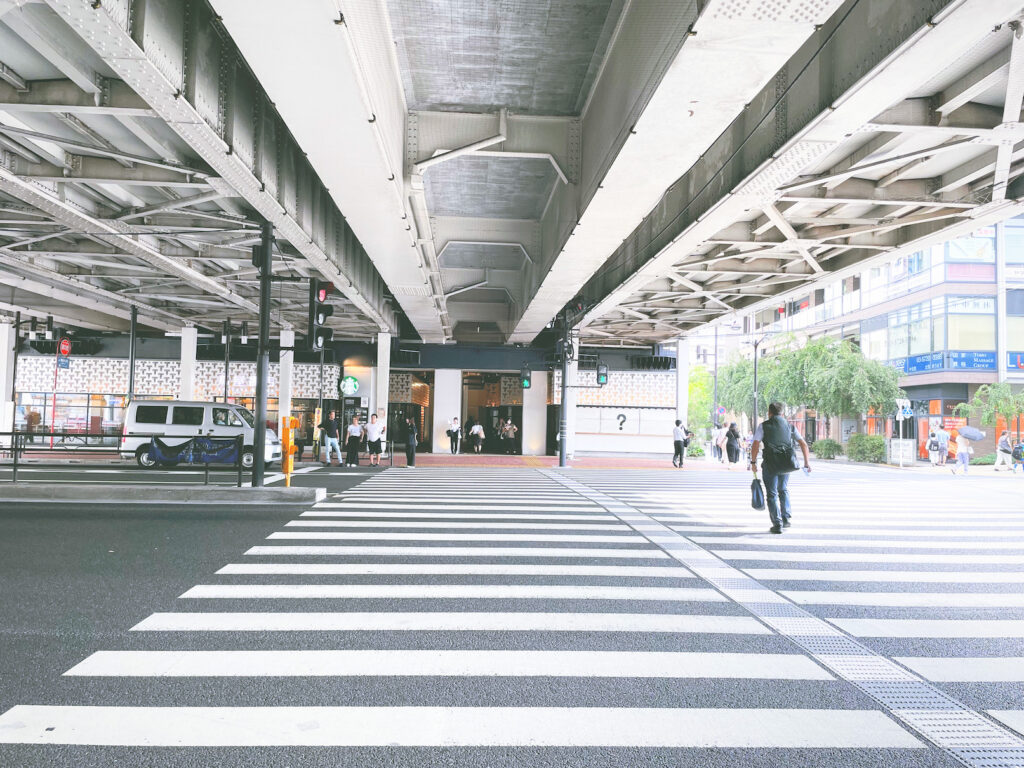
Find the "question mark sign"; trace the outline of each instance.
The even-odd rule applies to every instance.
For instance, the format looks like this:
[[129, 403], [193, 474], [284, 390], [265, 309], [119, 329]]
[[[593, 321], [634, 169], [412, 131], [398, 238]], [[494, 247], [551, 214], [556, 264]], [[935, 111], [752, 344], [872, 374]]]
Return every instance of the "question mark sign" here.
[[623, 426], [626, 420], [625, 414], [620, 413], [617, 417], [619, 424], [619, 430], [621, 431], [623, 430]]

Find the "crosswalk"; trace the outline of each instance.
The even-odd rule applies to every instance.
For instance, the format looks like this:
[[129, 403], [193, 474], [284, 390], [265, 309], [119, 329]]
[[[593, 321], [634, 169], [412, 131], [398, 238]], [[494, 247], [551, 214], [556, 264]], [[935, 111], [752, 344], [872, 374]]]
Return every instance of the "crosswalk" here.
[[[130, 747], [440, 747], [513, 749], [510, 765], [588, 764], [586, 751], [571, 764], [540, 757], [532, 748], [639, 749], [675, 765], [708, 765], [712, 749], [761, 749], [776, 755], [768, 762], [851, 766], [894, 758], [913, 766], [972, 764], [957, 737], [935, 729], [928, 696], [944, 697], [944, 719], [1001, 761], [984, 765], [1024, 766], [1020, 687], [1024, 680], [1024, 517], [1007, 504], [977, 504], [963, 485], [948, 490], [908, 481], [879, 488], [848, 474], [793, 483], [794, 527], [783, 536], [768, 535], [766, 514], [749, 510], [749, 477], [719, 473], [426, 468], [385, 471], [323, 501], [268, 534], [264, 543], [239, 542], [239, 556], [183, 592], [175, 603], [127, 628], [122, 642], [97, 650], [64, 672], [86, 694], [80, 704], [21, 703], [0, 715], [0, 744], [108, 745]], [[901, 687], [922, 713], [894, 706], [885, 685]]]

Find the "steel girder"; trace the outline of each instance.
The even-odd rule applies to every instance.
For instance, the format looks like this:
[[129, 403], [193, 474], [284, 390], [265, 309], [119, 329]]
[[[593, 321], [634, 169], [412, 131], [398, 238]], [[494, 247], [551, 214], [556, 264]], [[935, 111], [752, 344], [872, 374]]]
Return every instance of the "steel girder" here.
[[223, 183], [274, 225], [276, 232], [382, 330], [397, 331], [397, 317], [386, 298], [384, 283], [259, 84], [244, 65], [236, 47], [222, 29], [205, 0], [106, 0], [102, 4], [79, 0], [48, 0], [47, 5], [162, 119], [210, 166]]

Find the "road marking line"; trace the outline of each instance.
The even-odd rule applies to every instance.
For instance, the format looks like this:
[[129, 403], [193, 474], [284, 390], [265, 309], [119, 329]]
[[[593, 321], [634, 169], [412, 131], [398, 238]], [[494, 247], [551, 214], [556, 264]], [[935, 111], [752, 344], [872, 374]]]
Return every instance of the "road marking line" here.
[[182, 594], [180, 598], [228, 599], [466, 599], [617, 600], [691, 602], [722, 602], [726, 600], [715, 590], [700, 588], [597, 586], [531, 585], [379, 585], [319, 584], [222, 584], [218, 585], [197, 585]]
[[640, 632], [769, 635], [772, 631], [751, 617], [686, 614], [505, 612], [416, 612], [394, 613], [365, 612], [311, 613], [287, 612], [182, 612], [178, 613], [155, 613], [133, 627], [133, 631], [444, 631]]
[[669, 559], [669, 555], [659, 549], [600, 548], [513, 547], [411, 546], [307, 545], [288, 546], [255, 546], [246, 551], [246, 555], [304, 556], [311, 555], [429, 557], [433, 558], [466, 557], [496, 558], [500, 557], [576, 558]]
[[864, 570], [847, 571], [843, 570], [749, 568], [743, 570], [751, 577], [761, 581], [796, 581], [801, 580], [847, 582], [879, 582], [940, 583], [1024, 583], [1024, 572], [1016, 572], [928, 571]]
[[1024, 682], [1024, 657], [894, 657], [895, 661], [909, 668], [929, 680], [937, 682]]
[[507, 505], [480, 505], [471, 503], [463, 504], [407, 503], [347, 503], [319, 502], [316, 508], [367, 509], [400, 509], [423, 510], [484, 511], [514, 511], [535, 512], [546, 509], [558, 512], [571, 511], [592, 512], [599, 508], [594, 505], [551, 506], [540, 503], [528, 505], [511, 504]]
[[287, 650], [257, 651], [230, 650], [226, 651], [98, 651], [64, 673], [68, 676], [195, 677], [382, 676], [522, 676], [626, 678], [694, 678], [802, 680], [832, 680], [836, 679], [808, 657], [799, 654], [563, 651], [474, 650], [410, 650], [390, 651], [368, 650]]
[[315, 509], [301, 513], [300, 517], [349, 518], [394, 519], [398, 520], [451, 518], [464, 519], [470, 518], [486, 520], [550, 520], [615, 521], [614, 517], [607, 514], [573, 514], [569, 515], [553, 514], [505, 513], [433, 512], [398, 512], [344, 511], [321, 511]]
[[829, 622], [855, 637], [926, 638], [1024, 638], [1024, 620], [928, 619], [881, 619], [859, 618], [828, 618]]
[[313, 540], [384, 541], [389, 540], [400, 541], [434, 541], [438, 542], [463, 541], [522, 542], [636, 544], [644, 540], [632, 532], [617, 535], [583, 534], [513, 534], [463, 533], [363, 532], [282, 531], [270, 534], [267, 539]]
[[896, 607], [998, 608], [1024, 607], [1024, 594], [1004, 593], [974, 593], [970, 592], [954, 593], [922, 592], [918, 593], [904, 592], [852, 592], [830, 591], [782, 591], [779, 593], [799, 604], [806, 605], [828, 605]]
[[678, 578], [692, 580], [693, 576], [686, 568], [669, 566], [605, 566], [573, 565], [495, 564], [398, 564], [364, 563], [343, 564], [333, 563], [244, 563], [227, 565], [217, 571], [218, 575], [269, 574], [286, 575], [493, 575], [540, 576]]
[[1014, 542], [986, 542], [882, 540], [861, 539], [853, 537], [842, 539], [802, 539], [788, 536], [783, 538], [775, 537], [768, 539], [744, 537], [738, 538], [697, 536], [688, 538], [695, 542], [705, 544], [732, 544], [748, 546], [789, 547], [802, 547], [871, 548], [894, 549], [945, 549], [998, 550], [1024, 550], [1024, 541]]
[[920, 564], [993, 565], [1017, 565], [1024, 564], [1024, 555], [947, 554], [887, 553], [870, 552], [860, 553], [838, 552], [801, 552], [749, 550], [711, 550], [713, 554], [724, 560], [777, 561], [804, 562], [849, 562], [879, 564], [893, 563]]
[[1024, 735], [1024, 711], [1018, 710], [988, 710], [988, 714], [1018, 732]]
[[[979, 531], [963, 531], [962, 521], [960, 527], [954, 530], [929, 530], [921, 528], [880, 530], [875, 533], [879, 536], [910, 537], [925, 539], [929, 537], [942, 538], [950, 537], [984, 538], [995, 537], [1024, 539], [1024, 527], [1017, 529], [998, 529]], [[682, 533], [712, 533], [761, 534], [765, 532], [763, 522], [762, 525], [742, 528], [702, 526], [685, 526], [669, 525], [672, 530]], [[834, 528], [800, 526], [800, 535], [815, 534], [849, 534], [863, 537], [864, 527]], [[730, 538], [722, 537], [718, 542], [730, 542]]]
[[714, 748], [924, 748], [924, 744], [883, 713], [875, 710], [767, 709], [700, 709], [583, 707], [577, 708], [531, 707], [91, 707], [18, 705], [0, 716], [0, 742], [135, 746], [547, 746], [569, 746]]
[[610, 523], [586, 523], [574, 524], [570, 523], [510, 522], [459, 522], [361, 521], [309, 520], [303, 519], [286, 523], [287, 527], [361, 528], [425, 528], [448, 529], [485, 529], [500, 530], [519, 529], [562, 530], [629, 531], [628, 527], [620, 522]]

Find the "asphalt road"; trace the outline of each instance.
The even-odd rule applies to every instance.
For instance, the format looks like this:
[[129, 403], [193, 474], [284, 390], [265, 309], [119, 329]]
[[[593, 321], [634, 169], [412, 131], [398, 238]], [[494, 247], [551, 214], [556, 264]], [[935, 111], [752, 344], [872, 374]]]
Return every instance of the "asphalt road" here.
[[[765, 514], [750, 510], [748, 473], [454, 469], [316, 471], [295, 477], [295, 483], [325, 485], [332, 495], [306, 513], [268, 508], [3, 506], [0, 517], [0, 766], [734, 766], [960, 766], [935, 744], [936, 735], [894, 715], [891, 695], [814, 644], [822, 634], [879, 670], [897, 670], [919, 699], [946, 693], [988, 729], [1024, 710], [1023, 478], [967, 478], [866, 468], [824, 468], [792, 482], [794, 525], [782, 536], [767, 535]], [[1001, 729], [1012, 749], [1023, 737]]]

